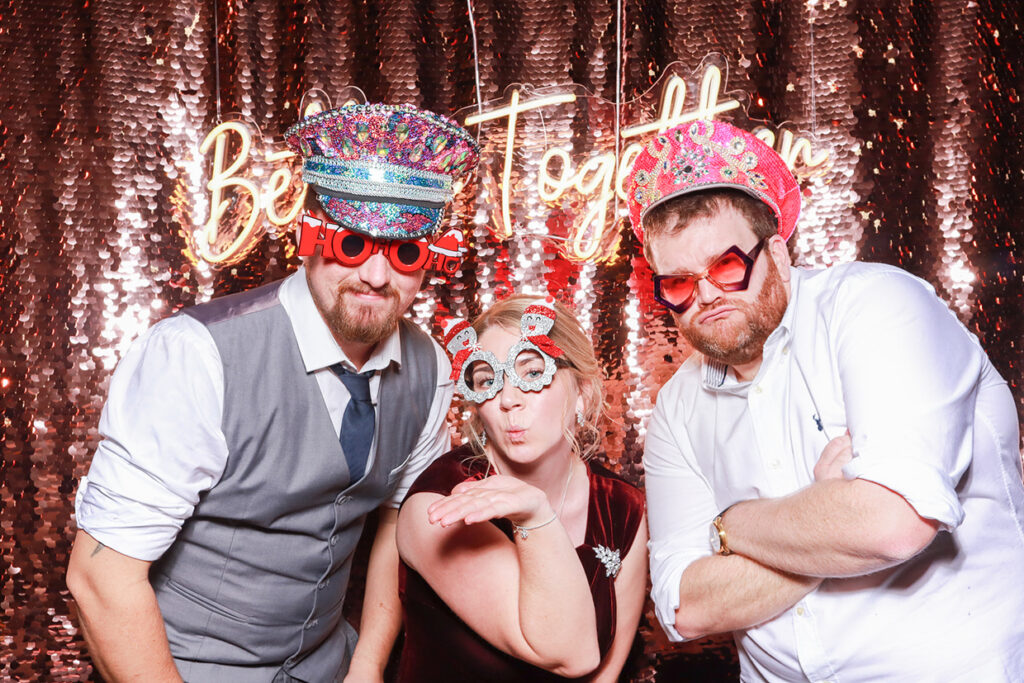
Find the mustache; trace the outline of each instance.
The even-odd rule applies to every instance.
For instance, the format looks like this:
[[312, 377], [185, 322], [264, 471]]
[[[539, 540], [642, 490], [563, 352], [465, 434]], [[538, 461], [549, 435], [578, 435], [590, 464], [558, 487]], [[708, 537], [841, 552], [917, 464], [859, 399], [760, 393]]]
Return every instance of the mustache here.
[[343, 282], [338, 285], [336, 293], [340, 296], [347, 293], [358, 294], [372, 294], [385, 297], [391, 299], [398, 299], [398, 291], [390, 284], [377, 288], [358, 282]]

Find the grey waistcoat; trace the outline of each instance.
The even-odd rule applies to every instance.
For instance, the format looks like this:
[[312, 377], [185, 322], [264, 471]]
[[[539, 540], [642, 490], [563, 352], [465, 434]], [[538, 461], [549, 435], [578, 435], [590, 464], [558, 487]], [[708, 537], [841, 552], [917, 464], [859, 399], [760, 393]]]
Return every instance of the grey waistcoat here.
[[230, 453], [221, 480], [205, 493], [170, 550], [152, 566], [150, 577], [166, 624], [171, 651], [184, 678], [189, 681], [330, 681], [344, 677], [356, 634], [341, 615], [354, 550], [366, 515], [390, 495], [426, 421], [436, 388], [437, 361], [433, 341], [409, 321], [401, 321], [402, 367], [393, 364], [381, 374], [376, 453], [363, 478], [353, 484], [315, 376], [305, 371], [290, 321], [278, 298], [279, 282], [183, 311], [207, 326], [219, 350], [224, 370], [224, 409], [222, 426]]

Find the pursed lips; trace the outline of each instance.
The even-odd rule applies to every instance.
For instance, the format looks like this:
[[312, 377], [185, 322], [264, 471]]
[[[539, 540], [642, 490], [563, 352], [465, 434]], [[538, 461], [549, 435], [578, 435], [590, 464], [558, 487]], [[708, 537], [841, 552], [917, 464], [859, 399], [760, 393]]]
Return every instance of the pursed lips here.
[[737, 309], [735, 307], [728, 305], [722, 305], [700, 316], [697, 321], [698, 324], [707, 324], [713, 322], [726, 316]]
[[526, 432], [526, 428], [516, 425], [510, 425], [505, 431], [509, 439], [514, 442], [523, 438]]

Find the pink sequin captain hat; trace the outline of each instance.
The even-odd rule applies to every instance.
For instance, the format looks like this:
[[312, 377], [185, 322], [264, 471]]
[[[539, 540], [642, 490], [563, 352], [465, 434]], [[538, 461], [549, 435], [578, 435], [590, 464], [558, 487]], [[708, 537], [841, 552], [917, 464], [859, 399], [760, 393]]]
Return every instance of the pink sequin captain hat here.
[[786, 241], [793, 234], [800, 212], [801, 202], [799, 187], [794, 177], [780, 156], [769, 146], [753, 135], [724, 122], [700, 120], [677, 126], [653, 137], [636, 159], [627, 179], [627, 198], [633, 229], [642, 242], [644, 234], [643, 219], [651, 209], [672, 198], [689, 193], [713, 189], [737, 189], [748, 193], [771, 207], [778, 221], [778, 232]]
[[361, 104], [332, 109], [301, 120], [285, 132], [285, 140], [303, 157], [303, 179], [316, 195], [325, 212], [347, 229], [381, 239], [410, 240], [433, 234], [444, 227], [445, 210], [454, 196], [455, 183], [473, 172], [479, 157], [479, 146], [469, 133], [446, 117], [408, 105]]

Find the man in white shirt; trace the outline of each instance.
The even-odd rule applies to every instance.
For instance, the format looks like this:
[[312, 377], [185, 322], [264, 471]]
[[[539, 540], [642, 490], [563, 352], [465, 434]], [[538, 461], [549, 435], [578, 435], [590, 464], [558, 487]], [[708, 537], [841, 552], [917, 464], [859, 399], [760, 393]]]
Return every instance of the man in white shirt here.
[[822, 271], [792, 269], [786, 245], [799, 215], [799, 188], [780, 158], [757, 138], [722, 122], [699, 121], [667, 131], [653, 139], [634, 165], [629, 192], [633, 222], [655, 274], [655, 298], [672, 311], [681, 333], [696, 350], [661, 390], [648, 430], [644, 459], [650, 531], [652, 593], [659, 619], [673, 641], [733, 631], [744, 681], [1024, 681], [1024, 509], [1018, 421], [1011, 394], [981, 348], [926, 283], [895, 267], [854, 262]]
[[[447, 355], [430, 337], [402, 318], [421, 287], [433, 237], [442, 227], [455, 182], [474, 168], [479, 149], [467, 132], [445, 118], [410, 107], [356, 104], [303, 119], [285, 137], [304, 159], [303, 178], [310, 190], [299, 249], [305, 266], [285, 280], [188, 309], [157, 324], [135, 341], [115, 372], [100, 426], [103, 438], [75, 501], [79, 528], [67, 574], [93, 661], [108, 680], [283, 681], [380, 680], [400, 624], [394, 532], [398, 506], [415, 477], [450, 445], [445, 419], [453, 389]], [[353, 551], [367, 513], [380, 506], [381, 515], [370, 559], [359, 640], [341, 615]]]

